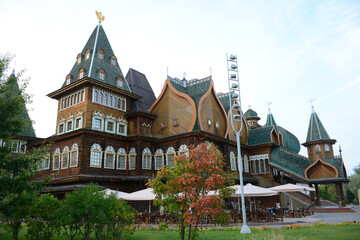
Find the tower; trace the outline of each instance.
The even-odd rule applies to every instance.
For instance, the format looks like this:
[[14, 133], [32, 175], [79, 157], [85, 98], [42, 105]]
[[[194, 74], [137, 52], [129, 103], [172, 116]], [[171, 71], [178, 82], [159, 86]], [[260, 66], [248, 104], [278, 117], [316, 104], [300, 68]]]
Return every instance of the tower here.
[[309, 160], [316, 160], [317, 158], [326, 159], [330, 159], [334, 158], [333, 146], [336, 142], [336, 140], [330, 138], [320, 119], [315, 111], [312, 105], [312, 111], [309, 124], [306, 142], [301, 144], [307, 148]]
[[250, 108], [250, 105], [249, 108], [244, 114], [244, 116], [249, 125], [251, 129], [258, 127], [260, 127], [260, 125], [258, 123], [259, 119], [260, 121], [260, 117], [258, 117], [258, 115], [255, 111]]

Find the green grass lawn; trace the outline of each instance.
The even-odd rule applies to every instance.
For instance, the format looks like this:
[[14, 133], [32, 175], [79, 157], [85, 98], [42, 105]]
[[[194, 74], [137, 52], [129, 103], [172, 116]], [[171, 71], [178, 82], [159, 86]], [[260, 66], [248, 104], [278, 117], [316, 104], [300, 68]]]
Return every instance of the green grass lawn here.
[[[292, 239], [300, 239], [304, 240], [309, 239], [313, 240], [324, 239], [360, 239], [360, 225], [345, 225], [341, 226], [337, 225], [320, 225], [322, 226], [314, 225], [316, 226], [290, 229], [267, 229], [263, 230], [257, 229], [252, 229], [252, 234], [240, 234], [238, 230], [231, 229], [224, 229], [220, 231], [213, 230], [203, 231], [199, 231], [199, 240], [216, 240], [249, 239], [253, 240], [262, 239], [266, 240], [275, 239], [279, 240]], [[127, 238], [129, 240], [136, 240], [145, 239], [154, 240], [163, 239], [167, 240], [178, 239], [179, 233], [175, 231], [165, 231], [151, 230], [137, 229], [135, 234]], [[0, 229], [0, 240], [10, 240], [11, 236], [2, 229]], [[69, 239], [66, 236], [60, 235], [53, 238], [55, 240]], [[20, 240], [25, 239], [25, 230], [23, 229], [20, 234]], [[82, 239], [81, 236], [75, 239]]]

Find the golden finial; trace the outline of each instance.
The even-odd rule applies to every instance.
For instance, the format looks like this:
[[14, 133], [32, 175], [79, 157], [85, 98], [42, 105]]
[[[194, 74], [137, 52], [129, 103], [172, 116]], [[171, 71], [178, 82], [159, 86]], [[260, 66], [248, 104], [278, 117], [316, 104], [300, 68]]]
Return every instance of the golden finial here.
[[102, 14], [101, 12], [96, 11], [97, 18], [99, 19], [99, 23], [103, 22], [105, 18]]

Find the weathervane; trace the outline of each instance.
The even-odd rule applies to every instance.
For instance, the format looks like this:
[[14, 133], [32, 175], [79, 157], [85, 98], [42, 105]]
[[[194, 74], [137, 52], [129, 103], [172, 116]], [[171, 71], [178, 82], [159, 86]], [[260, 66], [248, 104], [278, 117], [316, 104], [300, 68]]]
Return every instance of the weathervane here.
[[265, 105], [268, 105], [268, 109], [270, 112], [270, 105], [273, 103], [269, 101], [265, 103], [267, 104]]
[[96, 11], [96, 14], [99, 21], [99, 23], [103, 22], [105, 18], [102, 14], [101, 12]]
[[312, 97], [306, 102], [309, 103], [310, 102], [311, 103], [311, 107], [313, 112], [316, 111], [314, 109], [314, 105], [313, 104], [316, 99], [317, 98], [312, 98]]

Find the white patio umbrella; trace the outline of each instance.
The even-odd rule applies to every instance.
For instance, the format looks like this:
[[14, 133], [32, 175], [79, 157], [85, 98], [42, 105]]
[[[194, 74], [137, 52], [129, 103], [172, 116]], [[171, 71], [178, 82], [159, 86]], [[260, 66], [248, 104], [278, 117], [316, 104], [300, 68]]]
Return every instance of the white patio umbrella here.
[[129, 193], [127, 193], [120, 191], [113, 190], [106, 188], [108, 189], [102, 190], [104, 191], [106, 196], [110, 196], [113, 192], [114, 193], [117, 199], [121, 199], [122, 197], [127, 195]]
[[[244, 186], [244, 197], [260, 197], [273, 196], [278, 194], [278, 192], [273, 191], [266, 188], [259, 187], [251, 184], [252, 183], [249, 183]], [[240, 200], [241, 194], [241, 186], [239, 185], [234, 185], [233, 188], [235, 189], [235, 193], [230, 196], [233, 197], [237, 197], [238, 199], [238, 205], [240, 208], [239, 198]], [[252, 206], [250, 204], [250, 211]]]
[[[291, 192], [308, 191], [315, 191], [315, 189], [314, 188], [298, 185], [293, 184], [289, 183], [287, 184], [281, 185], [270, 188], [268, 189], [270, 189], [277, 192]], [[293, 211], [293, 204], [292, 197], [290, 198], [291, 204], [291, 208]]]
[[149, 213], [151, 213], [151, 201], [155, 199], [156, 195], [153, 192], [153, 188], [148, 188], [146, 189], [141, 190], [131, 193], [130, 193], [122, 197], [121, 198], [128, 201], [149, 201]]

